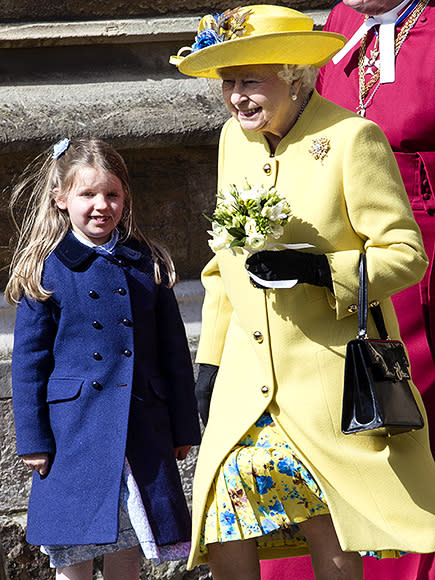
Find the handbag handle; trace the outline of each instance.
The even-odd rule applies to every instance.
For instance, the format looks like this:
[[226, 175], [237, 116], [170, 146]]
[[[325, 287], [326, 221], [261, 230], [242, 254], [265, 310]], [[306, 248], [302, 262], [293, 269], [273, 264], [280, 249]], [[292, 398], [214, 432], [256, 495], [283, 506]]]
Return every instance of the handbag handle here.
[[[358, 305], [358, 331], [357, 338], [362, 339], [367, 338], [368, 299], [368, 289], [366, 257], [365, 253], [361, 253], [359, 263], [359, 282]], [[388, 339], [388, 335], [385, 324], [382, 311], [379, 302], [374, 302], [369, 306], [378, 332], [381, 339]]]

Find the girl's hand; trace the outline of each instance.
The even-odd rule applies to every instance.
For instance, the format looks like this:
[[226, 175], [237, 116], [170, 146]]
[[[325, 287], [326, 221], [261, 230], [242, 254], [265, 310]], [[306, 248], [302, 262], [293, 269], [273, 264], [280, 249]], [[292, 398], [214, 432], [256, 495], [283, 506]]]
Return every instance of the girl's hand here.
[[42, 476], [46, 475], [48, 472], [49, 461], [49, 457], [48, 453], [37, 453], [33, 454], [23, 455], [22, 459], [26, 466], [30, 468], [38, 473]]
[[175, 448], [174, 449], [175, 456], [177, 460], [183, 460], [186, 458], [191, 447], [192, 446], [188, 445], [186, 446], [182, 446]]

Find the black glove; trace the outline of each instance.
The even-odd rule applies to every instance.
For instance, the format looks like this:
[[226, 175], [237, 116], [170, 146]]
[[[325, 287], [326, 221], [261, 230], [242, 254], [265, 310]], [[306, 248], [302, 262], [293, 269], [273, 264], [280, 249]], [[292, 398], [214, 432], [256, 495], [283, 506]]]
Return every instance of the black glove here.
[[198, 378], [195, 387], [195, 394], [198, 404], [199, 413], [204, 426], [207, 424], [209, 413], [210, 402], [216, 377], [219, 367], [211, 364], [199, 364]]
[[255, 253], [246, 260], [247, 270], [262, 279], [269, 281], [297, 279], [299, 283], [306, 283], [318, 286], [326, 286], [332, 293], [333, 289], [330, 267], [326, 257], [323, 253], [319, 255], [290, 249], [274, 251], [262, 251]]

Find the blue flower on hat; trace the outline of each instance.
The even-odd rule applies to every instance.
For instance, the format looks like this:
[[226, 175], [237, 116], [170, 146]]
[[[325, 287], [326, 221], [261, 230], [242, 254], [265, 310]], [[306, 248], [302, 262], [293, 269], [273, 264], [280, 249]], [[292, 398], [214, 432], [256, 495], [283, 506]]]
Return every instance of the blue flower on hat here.
[[194, 52], [215, 44], [222, 42], [217, 32], [210, 28], [208, 28], [201, 31], [195, 38], [195, 42], [192, 46], [192, 52]]

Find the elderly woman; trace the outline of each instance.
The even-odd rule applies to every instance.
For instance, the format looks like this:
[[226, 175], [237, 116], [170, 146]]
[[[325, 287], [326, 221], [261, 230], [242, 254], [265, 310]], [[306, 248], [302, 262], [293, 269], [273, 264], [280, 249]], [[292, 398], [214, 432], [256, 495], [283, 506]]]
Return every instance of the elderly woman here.
[[[259, 580], [259, 560], [310, 553], [317, 580], [362, 580], [361, 555], [376, 553], [380, 557], [397, 557], [401, 551], [429, 552], [435, 550], [435, 465], [429, 450], [427, 429], [388, 437], [377, 432], [346, 436], [340, 431], [344, 358], [347, 342], [355, 337], [357, 327], [358, 263], [362, 251], [367, 257], [370, 300], [380, 301], [391, 338], [400, 335], [390, 296], [423, 278], [427, 260], [394, 157], [384, 135], [376, 125], [320, 97], [313, 88], [317, 71], [345, 42], [341, 35], [312, 31], [312, 19], [285, 7], [254, 5], [203, 18], [190, 55], [172, 58], [181, 72], [193, 76], [222, 79], [223, 95], [232, 117], [222, 129], [219, 153], [219, 191], [224, 192], [232, 186], [274, 186], [290, 205], [292, 217], [282, 231], [278, 247], [299, 242], [312, 245], [307, 249], [264, 250], [250, 255], [244, 247], [219, 249], [202, 273], [206, 292], [197, 362], [201, 363], [198, 390], [201, 405], [215, 380], [208, 421], [200, 451], [194, 483], [193, 540], [189, 566], [208, 561], [215, 580]], [[426, 415], [418, 391], [413, 387], [421, 412]], [[369, 335], [376, 335], [372, 322]], [[249, 280], [254, 274], [256, 287]]]

